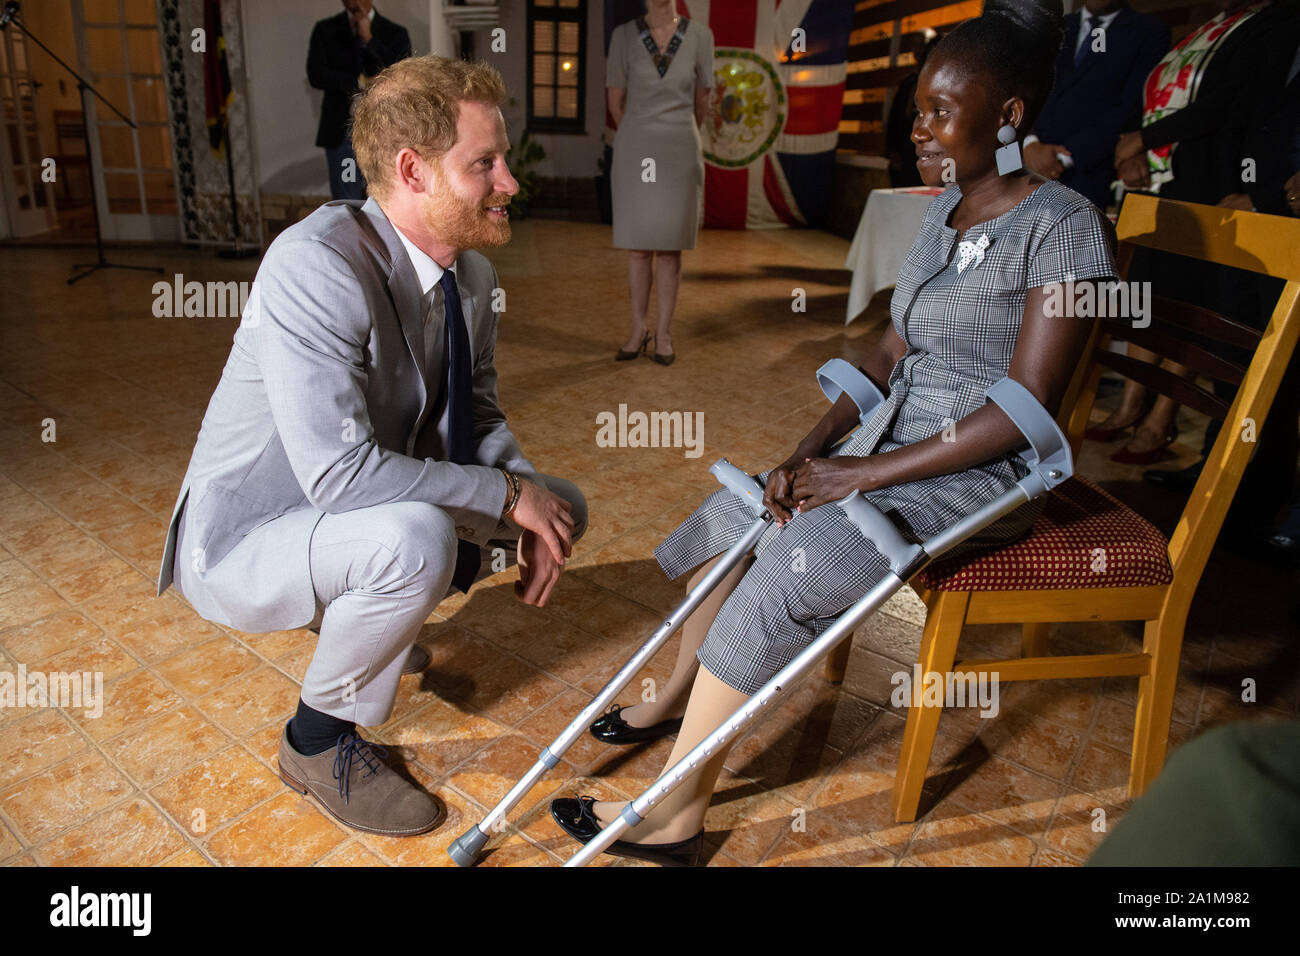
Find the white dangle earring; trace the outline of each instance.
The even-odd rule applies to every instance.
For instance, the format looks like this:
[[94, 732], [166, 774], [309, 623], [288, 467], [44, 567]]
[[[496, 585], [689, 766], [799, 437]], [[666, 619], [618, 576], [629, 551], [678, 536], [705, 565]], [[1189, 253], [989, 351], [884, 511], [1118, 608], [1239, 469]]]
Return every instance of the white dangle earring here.
[[997, 137], [1002, 146], [996, 150], [995, 155], [999, 175], [1006, 175], [1017, 172], [1023, 169], [1023, 159], [1015, 128], [1009, 124], [1005, 124], [998, 130]]

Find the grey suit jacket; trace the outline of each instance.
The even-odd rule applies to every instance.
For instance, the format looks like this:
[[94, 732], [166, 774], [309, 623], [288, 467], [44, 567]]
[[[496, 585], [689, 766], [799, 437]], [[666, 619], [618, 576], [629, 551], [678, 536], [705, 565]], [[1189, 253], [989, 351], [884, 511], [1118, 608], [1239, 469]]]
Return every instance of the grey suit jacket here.
[[[420, 501], [442, 507], [454, 521], [460, 538], [481, 544], [498, 535], [508, 485], [499, 467], [534, 475], [498, 405], [494, 352], [498, 318], [491, 305], [498, 278], [489, 260], [475, 252], [462, 253], [455, 270], [474, 359], [473, 390], [477, 465], [445, 462], [436, 426], [443, 348], [443, 317], [435, 316], [433, 366], [426, 370], [423, 298], [415, 270], [395, 230], [375, 200], [330, 202], [274, 239], [262, 262], [220, 381], [207, 408], [169, 527], [158, 582], [158, 595], [171, 584], [182, 507], [185, 524], [186, 598], [205, 618], [247, 631], [288, 629], [309, 624], [316, 610], [309, 566], [310, 535], [321, 516], [397, 501]], [[238, 547], [249, 531], [280, 517], [274, 539], [258, 538], [257, 547]]]

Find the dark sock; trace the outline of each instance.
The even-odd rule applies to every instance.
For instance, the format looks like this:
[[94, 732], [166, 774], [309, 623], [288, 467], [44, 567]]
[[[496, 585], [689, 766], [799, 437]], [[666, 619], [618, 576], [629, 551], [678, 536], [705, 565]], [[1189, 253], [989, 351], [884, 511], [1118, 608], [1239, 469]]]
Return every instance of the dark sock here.
[[353, 722], [340, 719], [313, 709], [300, 699], [295, 717], [288, 724], [288, 736], [290, 745], [305, 757], [318, 755], [336, 746], [339, 736], [356, 729]]

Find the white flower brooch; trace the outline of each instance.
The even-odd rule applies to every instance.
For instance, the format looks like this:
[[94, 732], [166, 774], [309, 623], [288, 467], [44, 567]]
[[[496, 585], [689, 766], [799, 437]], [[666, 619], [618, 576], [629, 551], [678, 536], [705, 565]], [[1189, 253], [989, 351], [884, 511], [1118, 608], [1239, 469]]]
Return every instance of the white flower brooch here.
[[968, 266], [979, 266], [985, 258], [985, 252], [991, 244], [991, 238], [986, 234], [982, 234], [978, 240], [960, 241], [958, 247], [959, 259], [957, 268], [960, 275]]

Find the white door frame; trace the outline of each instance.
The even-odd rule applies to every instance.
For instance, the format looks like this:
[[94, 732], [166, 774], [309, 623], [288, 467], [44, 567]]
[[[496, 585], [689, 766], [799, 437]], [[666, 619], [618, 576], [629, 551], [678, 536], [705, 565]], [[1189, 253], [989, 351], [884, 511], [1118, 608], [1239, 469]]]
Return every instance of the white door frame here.
[[[11, 28], [0, 32], [3, 71], [0, 75], [0, 98], [3, 102], [3, 118], [0, 124], [0, 197], [4, 215], [0, 220], [0, 235], [9, 238], [22, 238], [51, 232], [57, 227], [53, 188], [42, 177], [42, 162], [47, 154], [42, 140], [39, 119], [39, 89], [31, 70], [31, 51], [21, 30]], [[8, 132], [11, 121], [17, 128], [18, 156], [13, 155]], [[25, 209], [15, 181], [21, 172], [24, 180], [23, 192], [29, 201]], [[37, 156], [28, 155], [29, 135], [35, 137]], [[44, 205], [39, 204], [38, 197], [44, 197]]]
[[[95, 192], [102, 237], [108, 241], [174, 241], [180, 238], [179, 214], [174, 213], [159, 214], [150, 211], [144, 185], [139, 132], [132, 129], [88, 91], [80, 91], [86, 102], [87, 135], [95, 186]], [[118, 0], [119, 25], [87, 24], [82, 0], [70, 0], [76, 37], [79, 72], [94, 83], [100, 76], [120, 76], [125, 80], [126, 102], [117, 102], [113, 105], [139, 124], [131, 79], [140, 76], [155, 76], [161, 84], [166, 82], [165, 75], [132, 73], [128, 56], [127, 33], [143, 27], [126, 24], [123, 0]], [[122, 60], [127, 72], [97, 74], [90, 66], [88, 30], [114, 28], [120, 30], [122, 46]], [[128, 167], [104, 168], [99, 131], [103, 126], [129, 129], [133, 146], [134, 164]], [[116, 213], [111, 211], [105, 173], [120, 174], [135, 174], [140, 212]], [[172, 128], [169, 121], [162, 124], [167, 131], [172, 167], [170, 171], [175, 183], [174, 145], [171, 141]], [[156, 18], [152, 28], [157, 38], [161, 34]], [[159, 45], [159, 61], [163, 61], [163, 51]]]

